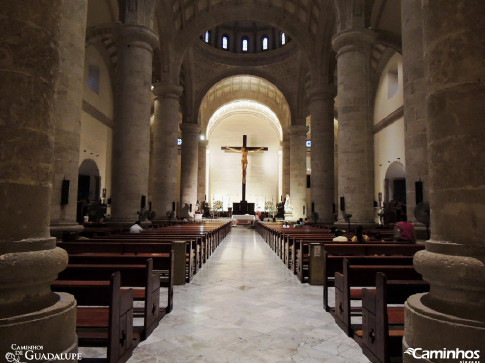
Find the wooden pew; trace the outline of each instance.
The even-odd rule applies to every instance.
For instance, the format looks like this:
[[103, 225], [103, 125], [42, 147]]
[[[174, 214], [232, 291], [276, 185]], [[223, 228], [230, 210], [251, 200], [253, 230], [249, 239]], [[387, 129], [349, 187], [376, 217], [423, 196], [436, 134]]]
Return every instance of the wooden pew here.
[[87, 280], [91, 281], [100, 280], [104, 280], [118, 270], [121, 274], [121, 286], [125, 287], [133, 287], [134, 301], [143, 301], [144, 305], [143, 308], [134, 308], [134, 314], [143, 317], [143, 327], [134, 327], [135, 334], [139, 334], [142, 340], [146, 339], [157, 326], [162, 317], [172, 309], [171, 302], [168, 307], [160, 308], [160, 279], [159, 275], [153, 272], [153, 259], [148, 259], [145, 264], [138, 265], [120, 264], [111, 265], [109, 264], [68, 264], [65, 270], [59, 273], [58, 280]]
[[[323, 244], [325, 249], [332, 248], [332, 254], [353, 255], [373, 255], [377, 254], [398, 255], [414, 255], [415, 252], [424, 248], [424, 244], [416, 244], [389, 242], [373, 241], [369, 241], [365, 243], [347, 242], [335, 242], [331, 240], [323, 240], [319, 243]], [[295, 266], [294, 274], [302, 274], [304, 282], [307, 276], [305, 273], [309, 268], [308, 264], [310, 260], [309, 259], [310, 243], [316, 243], [316, 241], [305, 239], [296, 242], [296, 257], [293, 263], [291, 264]], [[296, 261], [302, 261], [301, 267]], [[384, 245], [385, 251], [382, 250]]]
[[[187, 276], [186, 277], [186, 282], [190, 282], [193, 277], [202, 266], [205, 261], [203, 257], [203, 252], [204, 250], [201, 237], [182, 235], [175, 235], [171, 234], [162, 236], [153, 234], [143, 233], [138, 234], [131, 234], [113, 235], [82, 241], [108, 243], [112, 242], [117, 243], [156, 243], [170, 245], [175, 242], [183, 240], [186, 244], [185, 256]], [[178, 263], [180, 263], [179, 256], [174, 257]]]
[[[378, 247], [379, 248], [373, 247], [368, 251], [362, 250], [361, 246], [354, 249], [353, 245], [348, 245], [344, 247], [337, 245], [326, 244], [323, 248], [323, 306], [326, 311], [330, 311], [330, 308], [328, 304], [328, 288], [334, 286], [334, 277], [336, 272], [342, 273], [343, 269], [343, 262], [344, 258], [353, 259], [361, 258], [364, 262], [367, 257], [369, 263], [373, 257], [374, 259], [381, 258], [382, 262], [384, 257], [391, 258], [398, 261], [402, 258], [403, 264], [411, 264], [414, 254], [419, 250], [424, 248], [424, 245], [413, 245], [405, 244], [396, 249], [396, 245], [383, 244]], [[359, 253], [374, 252], [374, 254], [365, 256]], [[339, 253], [346, 253], [346, 255], [342, 255]]]
[[77, 305], [76, 332], [78, 336], [78, 346], [93, 347], [107, 347], [107, 363], [123, 363], [129, 359], [138, 341], [133, 332], [133, 289], [121, 290], [121, 277], [119, 272], [114, 272], [109, 281], [65, 281], [55, 280], [51, 285], [53, 290], [71, 293], [76, 297]]
[[[152, 253], [168, 253], [177, 247], [173, 245], [179, 241], [172, 241], [162, 242], [158, 241], [132, 238], [134, 239], [101, 239], [79, 240], [72, 242], [58, 242], [57, 246], [66, 250], [70, 254], [77, 254], [91, 252], [103, 253], [104, 252], [110, 253], [127, 254]], [[180, 283], [190, 282], [193, 277], [194, 271], [193, 253], [187, 253], [187, 249], [191, 246], [187, 243], [186, 248], [185, 256], [181, 256], [174, 253], [174, 273], [182, 268], [183, 276], [174, 276], [174, 280], [179, 279]]]
[[351, 337], [356, 330], [360, 330], [361, 326], [356, 324], [352, 325], [352, 316], [361, 314], [361, 307], [352, 307], [351, 301], [362, 300], [362, 287], [375, 287], [376, 273], [381, 272], [385, 273], [388, 277], [393, 279], [416, 280], [422, 280], [421, 275], [414, 269], [413, 265], [387, 265], [377, 264], [363, 265], [365, 264], [355, 265], [348, 259], [344, 259], [342, 273], [335, 273], [335, 309], [331, 312], [334, 317], [337, 324]]
[[160, 287], [167, 287], [167, 305], [165, 309], [166, 314], [171, 311], [173, 307], [173, 253], [152, 253], [130, 254], [104, 253], [83, 253], [81, 254], [69, 254], [69, 263], [74, 264], [112, 264], [110, 265], [123, 264], [136, 265], [145, 264], [148, 259], [153, 259], [153, 271], [158, 273], [160, 280]]
[[412, 265], [413, 261], [413, 256], [353, 256], [328, 255], [328, 251], [324, 251], [324, 259], [325, 261], [324, 266], [323, 305], [326, 312], [335, 311], [335, 306], [329, 306], [328, 301], [328, 288], [334, 286], [336, 272], [343, 273], [343, 263], [344, 259], [348, 259], [351, 264], [382, 264]]
[[[374, 363], [388, 363], [402, 359], [402, 339], [404, 335], [404, 302], [413, 294], [425, 292], [429, 292], [429, 284], [422, 280], [388, 280], [385, 274], [381, 273], [377, 273], [376, 278], [376, 290], [371, 290], [364, 288], [362, 292], [362, 330], [356, 332], [361, 339], [361, 345], [363, 352], [370, 361]], [[389, 304], [396, 304], [390, 308]]]

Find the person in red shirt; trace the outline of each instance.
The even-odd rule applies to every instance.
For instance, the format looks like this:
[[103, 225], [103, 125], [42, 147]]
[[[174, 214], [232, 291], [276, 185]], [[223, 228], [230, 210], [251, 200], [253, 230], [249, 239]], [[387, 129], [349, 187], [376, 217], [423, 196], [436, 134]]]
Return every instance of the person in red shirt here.
[[401, 221], [395, 224], [395, 236], [397, 236], [396, 240], [398, 241], [414, 243], [416, 242], [416, 238], [413, 224], [412, 223], [407, 221], [407, 219], [406, 215], [402, 215], [401, 217]]

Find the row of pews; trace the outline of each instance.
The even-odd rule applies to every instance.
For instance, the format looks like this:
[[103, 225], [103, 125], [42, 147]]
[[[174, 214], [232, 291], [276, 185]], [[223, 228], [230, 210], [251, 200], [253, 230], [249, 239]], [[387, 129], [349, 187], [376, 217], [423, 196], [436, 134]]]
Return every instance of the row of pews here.
[[223, 239], [231, 230], [231, 222], [208, 222], [192, 224], [171, 225], [160, 228], [151, 228], [140, 234], [123, 233], [114, 228], [110, 234], [105, 226], [103, 233], [91, 238], [56, 243], [67, 251], [69, 258], [67, 267], [51, 285], [53, 291], [75, 295], [77, 303], [76, 329], [79, 347], [106, 347], [106, 362], [126, 362], [139, 342], [146, 339], [158, 325], [161, 319], [173, 309], [173, 288], [177, 275], [181, 283], [189, 282], [211, 255]]
[[[429, 285], [413, 267], [413, 256], [418, 251], [424, 249], [424, 244], [406, 244], [372, 239], [365, 243], [332, 242], [333, 236], [328, 230], [306, 226], [298, 229], [286, 229], [277, 223], [259, 224], [255, 228], [282, 260], [298, 277], [301, 282], [321, 281], [323, 288], [323, 308], [333, 316], [338, 326], [361, 346], [363, 352], [371, 362], [387, 363], [402, 360], [402, 340], [404, 333], [404, 303], [410, 295], [429, 292]], [[318, 261], [318, 268], [312, 268], [311, 263]], [[334, 291], [334, 304], [329, 296]], [[318, 273], [319, 278], [311, 276]]]

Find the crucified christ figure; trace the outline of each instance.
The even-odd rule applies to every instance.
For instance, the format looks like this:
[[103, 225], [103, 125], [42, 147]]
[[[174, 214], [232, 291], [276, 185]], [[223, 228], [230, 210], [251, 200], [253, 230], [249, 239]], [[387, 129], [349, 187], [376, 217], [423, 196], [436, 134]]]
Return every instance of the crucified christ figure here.
[[225, 147], [225, 150], [228, 150], [236, 152], [241, 152], [242, 158], [241, 157], [242, 171], [242, 180], [243, 184], [246, 184], [246, 177], [248, 161], [248, 153], [251, 152], [255, 152], [267, 149], [268, 148], [262, 147], [255, 149], [248, 149], [247, 147], [243, 146], [239, 149], [230, 147]]

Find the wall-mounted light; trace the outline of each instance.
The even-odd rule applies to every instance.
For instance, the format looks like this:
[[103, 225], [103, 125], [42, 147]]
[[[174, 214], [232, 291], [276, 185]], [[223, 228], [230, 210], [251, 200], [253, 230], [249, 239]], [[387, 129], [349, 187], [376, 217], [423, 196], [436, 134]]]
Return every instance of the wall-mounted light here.
[[202, 133], [200, 136], [200, 140], [204, 141], [205, 139], [205, 137]]

